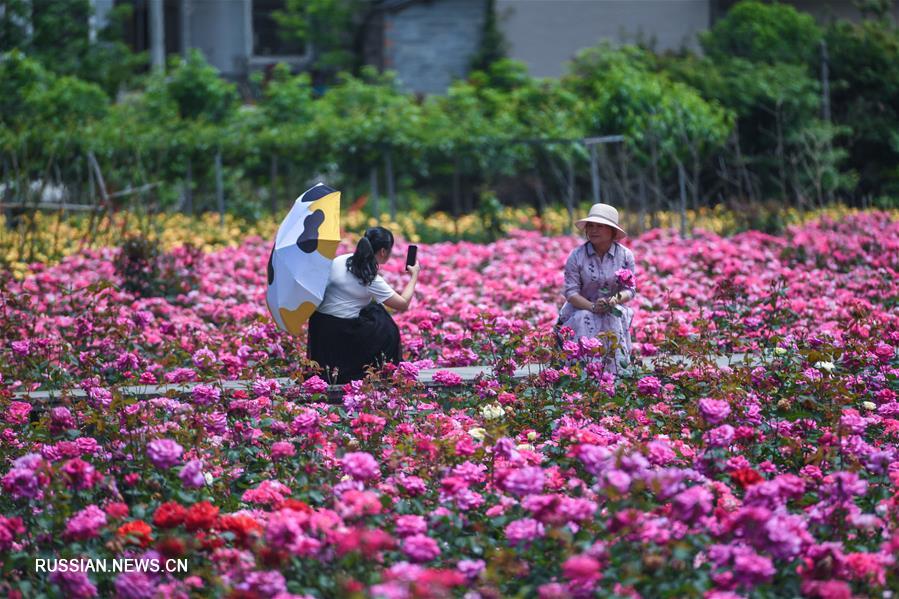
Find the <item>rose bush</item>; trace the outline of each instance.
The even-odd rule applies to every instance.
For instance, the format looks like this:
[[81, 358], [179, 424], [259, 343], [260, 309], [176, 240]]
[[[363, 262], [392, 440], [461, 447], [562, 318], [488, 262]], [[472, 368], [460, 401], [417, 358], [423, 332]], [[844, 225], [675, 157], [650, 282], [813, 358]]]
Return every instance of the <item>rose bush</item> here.
[[[258, 237], [205, 256], [196, 267], [201, 287], [176, 297], [141, 298], [119, 288], [112, 250], [85, 250], [18, 282], [5, 278], [0, 296], [0, 570], [0, 590], [12, 596], [131, 597], [461, 596], [628, 597], [843, 596], [884, 591], [899, 586], [899, 312], [899, 224], [880, 212], [839, 221], [819, 220], [777, 237], [751, 232], [724, 239], [708, 232], [684, 241], [668, 230], [654, 230], [629, 243], [637, 257], [634, 348], [654, 361], [633, 366], [616, 381], [582, 358], [598, 350], [595, 343], [552, 339], [564, 258], [579, 240], [518, 232], [490, 246], [447, 243], [419, 247], [424, 270], [414, 307], [399, 317], [408, 360], [345, 387], [339, 404], [326, 403], [326, 387], [303, 360], [304, 343], [274, 329], [263, 303], [266, 243]], [[186, 557], [189, 573], [35, 573], [33, 557]], [[425, 388], [414, 378], [419, 368], [474, 363], [493, 365], [493, 374], [466, 386], [443, 372], [440, 387]], [[191, 392], [137, 399], [123, 392], [124, 385], [197, 382]], [[15, 393], [44, 388], [64, 390], [53, 405]], [[711, 356], [745, 351], [760, 358], [718, 367]], [[515, 365], [542, 364], [533, 378], [511, 378]], [[404, 280], [399, 259], [385, 268], [395, 286]], [[223, 388], [228, 379], [248, 380], [243, 389]], [[303, 384], [280, 385], [282, 375]]]

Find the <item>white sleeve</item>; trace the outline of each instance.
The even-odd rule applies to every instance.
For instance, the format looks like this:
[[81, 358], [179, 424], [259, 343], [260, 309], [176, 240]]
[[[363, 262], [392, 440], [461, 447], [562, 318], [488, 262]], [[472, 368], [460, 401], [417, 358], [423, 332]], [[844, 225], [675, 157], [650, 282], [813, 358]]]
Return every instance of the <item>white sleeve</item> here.
[[389, 284], [385, 281], [381, 275], [377, 275], [373, 282], [367, 287], [371, 296], [377, 303], [382, 304], [396, 293]]

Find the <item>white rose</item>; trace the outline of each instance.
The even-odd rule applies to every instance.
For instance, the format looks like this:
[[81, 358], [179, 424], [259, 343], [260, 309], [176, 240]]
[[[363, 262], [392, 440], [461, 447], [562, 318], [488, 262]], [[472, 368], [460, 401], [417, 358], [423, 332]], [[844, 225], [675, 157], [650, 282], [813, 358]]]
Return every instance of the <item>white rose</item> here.
[[483, 441], [486, 435], [486, 430], [479, 427], [475, 427], [468, 431], [469, 436], [478, 441]]
[[503, 407], [497, 403], [494, 403], [483, 406], [480, 410], [481, 415], [487, 420], [491, 420], [496, 419], [501, 417], [506, 413]]

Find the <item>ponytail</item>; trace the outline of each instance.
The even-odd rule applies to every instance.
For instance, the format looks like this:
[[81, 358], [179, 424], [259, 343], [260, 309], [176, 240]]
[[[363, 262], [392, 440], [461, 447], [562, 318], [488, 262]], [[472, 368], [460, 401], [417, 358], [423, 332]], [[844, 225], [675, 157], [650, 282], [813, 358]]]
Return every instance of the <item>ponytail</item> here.
[[392, 233], [384, 227], [372, 227], [366, 231], [364, 236], [359, 240], [355, 252], [347, 261], [347, 270], [355, 276], [363, 285], [368, 286], [373, 282], [378, 272], [378, 265], [374, 254], [382, 249], [392, 249], [394, 241]]

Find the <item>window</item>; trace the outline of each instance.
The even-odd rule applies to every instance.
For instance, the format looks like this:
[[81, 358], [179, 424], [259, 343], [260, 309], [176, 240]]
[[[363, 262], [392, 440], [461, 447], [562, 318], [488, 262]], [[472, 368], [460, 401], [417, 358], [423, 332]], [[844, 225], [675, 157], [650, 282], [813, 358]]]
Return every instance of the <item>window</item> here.
[[284, 0], [252, 0], [252, 48], [254, 56], [265, 57], [303, 56], [306, 52], [304, 45], [301, 41], [285, 36], [281, 27], [274, 17], [275, 12], [284, 9]]

